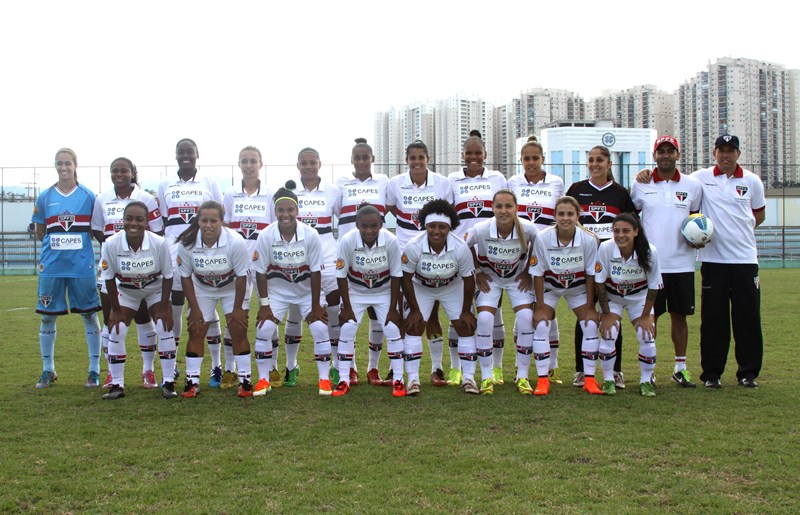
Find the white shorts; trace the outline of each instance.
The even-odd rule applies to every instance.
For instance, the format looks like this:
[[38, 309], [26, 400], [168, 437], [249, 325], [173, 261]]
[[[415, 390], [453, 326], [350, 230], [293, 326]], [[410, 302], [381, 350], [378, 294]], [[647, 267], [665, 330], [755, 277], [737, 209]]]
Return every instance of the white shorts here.
[[573, 288], [563, 289], [549, 288], [545, 288], [544, 293], [544, 303], [550, 307], [555, 309], [559, 299], [563, 297], [567, 302], [569, 308], [573, 310], [587, 304], [586, 291], [586, 285], [582, 285]]
[[303, 298], [297, 298], [293, 300], [282, 299], [274, 295], [270, 296], [270, 307], [274, 317], [279, 321], [283, 321], [284, 317], [290, 308], [295, 308], [299, 313], [301, 317], [301, 321], [306, 319], [312, 309], [311, 300], [310, 296]]
[[370, 307], [373, 307], [377, 321], [383, 326], [386, 322], [386, 318], [389, 309], [391, 297], [390, 293], [383, 294], [379, 293], [370, 298], [361, 296], [351, 296], [351, 304], [355, 319], [355, 324], [360, 324], [363, 313]]
[[[628, 311], [629, 319], [632, 321], [638, 318], [642, 315], [646, 301], [646, 297], [640, 298], [629, 298], [613, 295], [609, 295], [609, 310], [618, 316], [622, 319], [623, 310], [627, 309]], [[649, 314], [654, 314], [654, 310], [653, 308]]]
[[492, 281], [489, 282], [491, 290], [487, 293], [482, 292], [476, 285], [477, 292], [476, 303], [476, 307], [488, 307], [497, 308], [504, 289], [505, 290], [511, 303], [512, 308], [533, 303], [535, 298], [532, 292], [521, 292], [518, 288], [519, 283], [513, 280], [501, 280], [496, 277], [492, 277]]
[[322, 266], [321, 273], [321, 287], [322, 291], [325, 296], [339, 289], [336, 274], [335, 262], [330, 263], [326, 263]]
[[446, 286], [438, 288], [431, 288], [418, 284], [414, 284], [414, 289], [417, 302], [422, 316], [425, 321], [429, 320], [434, 303], [438, 300], [441, 306], [445, 311], [449, 320], [456, 320], [460, 318], [463, 306], [464, 284], [463, 279], [461, 278]]
[[[234, 305], [234, 295], [230, 293], [226, 294], [211, 296], [196, 294], [196, 299], [203, 315], [203, 318], [206, 323], [213, 323], [219, 319], [216, 309], [217, 303], [221, 302], [223, 313], [227, 315], [233, 311]], [[242, 305], [242, 309], [249, 310], [249, 300], [245, 300]]]
[[156, 284], [150, 285], [141, 289], [125, 288], [117, 284], [119, 294], [118, 298], [120, 306], [128, 308], [137, 312], [143, 299], [145, 301], [148, 308], [161, 301], [162, 289], [162, 282], [160, 279]]

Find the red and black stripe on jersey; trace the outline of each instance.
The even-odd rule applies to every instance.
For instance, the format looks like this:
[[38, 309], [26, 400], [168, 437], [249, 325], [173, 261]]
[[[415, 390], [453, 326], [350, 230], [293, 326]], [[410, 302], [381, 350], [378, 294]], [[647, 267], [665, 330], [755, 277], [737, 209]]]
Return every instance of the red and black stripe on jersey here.
[[378, 288], [386, 284], [390, 279], [390, 271], [387, 269], [381, 272], [371, 273], [362, 273], [349, 268], [347, 276], [350, 281], [354, 283], [369, 289]]
[[310, 278], [311, 274], [310, 266], [307, 263], [298, 267], [285, 267], [275, 264], [270, 264], [266, 271], [266, 275], [267, 279], [281, 279], [293, 283], [299, 283]]
[[232, 229], [239, 233], [245, 240], [257, 240], [259, 233], [266, 228], [270, 224], [263, 222], [239, 221], [232, 221], [229, 226]]
[[235, 275], [233, 270], [220, 275], [216, 274], [200, 275], [195, 269], [195, 275], [200, 283], [206, 286], [217, 288], [221, 288], [229, 284], [234, 281]]
[[469, 200], [458, 203], [455, 206], [459, 219], [463, 220], [465, 219], [488, 218], [494, 217], [492, 200], [484, 200], [476, 199], [474, 200]]
[[533, 223], [541, 225], [552, 225], [555, 223], [554, 216], [554, 209], [548, 207], [536, 206], [530, 206], [518, 205], [518, 215], [520, 218], [529, 220]]
[[168, 207], [166, 226], [181, 225], [189, 224], [196, 215], [199, 208], [198, 206], [177, 206], [177, 207]]
[[[356, 222], [356, 217], [357, 211], [360, 205], [348, 205], [341, 208], [341, 212], [339, 218], [339, 225], [342, 225]], [[385, 206], [376, 204], [370, 204], [378, 209], [381, 214], [382, 223], [386, 212]]]
[[648, 283], [646, 279], [635, 283], [623, 283], [625, 284], [616, 283], [608, 279], [605, 284], [609, 294], [615, 295], [623, 297], [627, 295], [632, 295], [638, 293], [647, 289]]
[[119, 274], [115, 274], [115, 278], [120, 282], [119, 286], [123, 288], [132, 289], [141, 289], [152, 284], [157, 281], [161, 274], [160, 272], [141, 277], [125, 277]]
[[417, 272], [415, 272], [415, 277], [420, 281], [422, 285], [432, 288], [437, 288], [446, 286], [455, 281], [458, 276], [457, 273], [450, 277], [434, 278], [428, 278], [423, 276]]
[[576, 199], [581, 206], [582, 211], [578, 221], [585, 226], [603, 223], [612, 223], [618, 214], [628, 212], [635, 212], [636, 209], [626, 189], [617, 183], [613, 183], [602, 189], [598, 189], [587, 180], [570, 185], [567, 195]]
[[567, 289], [580, 286], [586, 284], [585, 272], [582, 270], [576, 273], [562, 274], [557, 274], [547, 269], [544, 274], [544, 282], [557, 289]]
[[477, 262], [481, 265], [481, 269], [489, 268], [500, 278], [512, 277], [518, 273], [520, 269], [520, 264], [527, 264], [526, 254], [521, 253], [521, 259], [513, 263], [496, 263], [489, 260], [487, 256], [483, 256], [477, 253]]
[[420, 231], [420, 229], [418, 216], [415, 212], [414, 214], [398, 211], [396, 217], [397, 226], [404, 229], [412, 231]]
[[91, 215], [62, 214], [51, 216], [46, 218], [46, 232], [49, 234], [53, 233], [78, 232], [91, 232]]
[[319, 235], [327, 234], [332, 232], [332, 217], [330, 216], [317, 217], [311, 216], [298, 216], [297, 219], [303, 223], [315, 229]]

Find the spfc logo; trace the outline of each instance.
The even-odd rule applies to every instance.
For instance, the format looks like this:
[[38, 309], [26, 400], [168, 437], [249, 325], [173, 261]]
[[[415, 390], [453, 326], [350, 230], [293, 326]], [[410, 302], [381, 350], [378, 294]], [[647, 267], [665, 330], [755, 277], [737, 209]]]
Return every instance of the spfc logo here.
[[295, 283], [300, 271], [299, 268], [282, 268], [281, 271], [288, 281], [293, 283]]
[[196, 211], [194, 207], [178, 207], [178, 213], [180, 217], [185, 223], [189, 223], [195, 215]]
[[467, 209], [474, 215], [472, 216], [478, 217], [484, 207], [483, 201], [468, 201], [467, 204]]
[[528, 206], [527, 205], [526, 210], [527, 215], [531, 221], [535, 221], [541, 214], [542, 212], [542, 208], [537, 206]]
[[240, 225], [240, 229], [245, 239], [249, 239], [257, 233], [258, 227], [257, 223], [249, 222], [242, 222]]
[[411, 219], [415, 226], [417, 230], [420, 230], [420, 224], [418, 214], [413, 214], [415, 215], [412, 215]]
[[65, 230], [63, 231], [69, 231], [72, 226], [75, 222], [75, 215], [58, 215], [58, 221], [59, 225]]
[[562, 274], [558, 276], [558, 282], [562, 285], [564, 289], [568, 289], [572, 283], [576, 278], [576, 274]]
[[606, 213], [606, 205], [590, 205], [589, 208], [589, 214], [597, 223]]
[[44, 308], [47, 308], [51, 303], [53, 299], [54, 298], [50, 295], [41, 295], [39, 298], [40, 302]]
[[124, 228], [122, 223], [115, 223], [113, 227], [114, 232], [116, 233], [122, 231], [123, 229]]
[[687, 192], [677, 191], [676, 193], [676, 197], [680, 202], [684, 202], [688, 196], [688, 194]]
[[310, 227], [315, 228], [319, 220], [315, 217], [301, 217], [300, 220], [303, 223], [310, 226]]
[[737, 187], [736, 185], [736, 190], [739, 195], [739, 196], [743, 196], [747, 194], [748, 190], [748, 188], [749, 187], [745, 186], [738, 185]]

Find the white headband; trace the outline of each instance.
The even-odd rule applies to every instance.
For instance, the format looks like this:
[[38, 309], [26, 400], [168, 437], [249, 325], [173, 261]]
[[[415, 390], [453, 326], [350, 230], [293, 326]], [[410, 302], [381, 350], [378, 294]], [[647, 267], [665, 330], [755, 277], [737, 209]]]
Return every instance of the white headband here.
[[436, 222], [440, 222], [446, 224], [449, 228], [452, 222], [449, 216], [444, 215], [436, 213], [432, 213], [427, 216], [425, 220], [425, 225]]

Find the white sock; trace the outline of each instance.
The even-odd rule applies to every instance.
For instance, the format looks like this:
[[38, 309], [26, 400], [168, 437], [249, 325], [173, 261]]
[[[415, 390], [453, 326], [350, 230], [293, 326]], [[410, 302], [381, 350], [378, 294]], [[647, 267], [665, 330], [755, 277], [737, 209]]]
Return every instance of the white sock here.
[[502, 369], [504, 351], [505, 329], [502, 313], [502, 310], [499, 306], [493, 318], [493, 330], [492, 335], [493, 349], [493, 368], [498, 368]]
[[176, 354], [176, 346], [174, 336], [171, 331], [167, 331], [164, 326], [161, 320], [155, 326], [158, 340], [157, 344], [162, 372], [162, 380], [165, 382], [174, 382], [174, 374]]
[[598, 354], [599, 342], [597, 326], [594, 321], [585, 322], [581, 321], [580, 323], [583, 330], [583, 337], [581, 350], [583, 358], [584, 372], [585, 376], [590, 377], [595, 376], [596, 364]]
[[314, 353], [318, 369], [319, 379], [322, 380], [329, 379], [330, 375], [331, 345], [328, 336], [328, 326], [321, 321], [317, 320], [309, 325], [314, 341]]
[[126, 359], [126, 354], [125, 341], [128, 331], [128, 327], [123, 323], [119, 323], [118, 326], [111, 330], [109, 334], [109, 370], [112, 376], [112, 383], [124, 388], [124, 371]]
[[558, 369], [558, 359], [560, 334], [558, 320], [554, 318], [550, 323], [549, 343], [550, 345], [550, 369]]
[[434, 335], [429, 340], [429, 350], [431, 358], [432, 373], [438, 369], [442, 369], [443, 353], [443, 337], [440, 335]]
[[639, 360], [641, 376], [640, 381], [642, 383], [651, 381], [656, 362], [656, 348], [655, 339], [651, 336], [645, 337], [641, 328], [637, 328], [637, 337], [640, 343], [639, 352]]
[[419, 376], [420, 360], [422, 353], [422, 340], [421, 336], [406, 335], [404, 342], [404, 352], [405, 366], [407, 374], [407, 378], [409, 383], [414, 380], [419, 381]]
[[488, 311], [479, 311], [477, 318], [477, 326], [475, 336], [477, 351], [477, 355], [480, 366], [482, 379], [484, 380], [492, 378], [493, 359], [492, 360], [493, 351], [492, 328], [495, 322], [495, 315]]
[[516, 345], [517, 379], [523, 378], [527, 379], [529, 376], [529, 371], [533, 349], [532, 345], [534, 334], [532, 326], [532, 318], [533, 312], [529, 309], [522, 309], [516, 313], [515, 322], [515, 329], [518, 335], [516, 339]]
[[607, 339], [601, 336], [599, 340], [598, 355], [600, 362], [603, 375], [605, 381], [614, 380], [613, 371], [616, 360], [616, 352], [615, 343], [619, 330], [619, 326], [615, 325], [611, 330], [610, 339]]
[[466, 337], [458, 337], [458, 351], [461, 363], [462, 377], [462, 384], [468, 380], [472, 380], [474, 383], [474, 377], [476, 365], [477, 352], [475, 340], [475, 336], [470, 336]]

